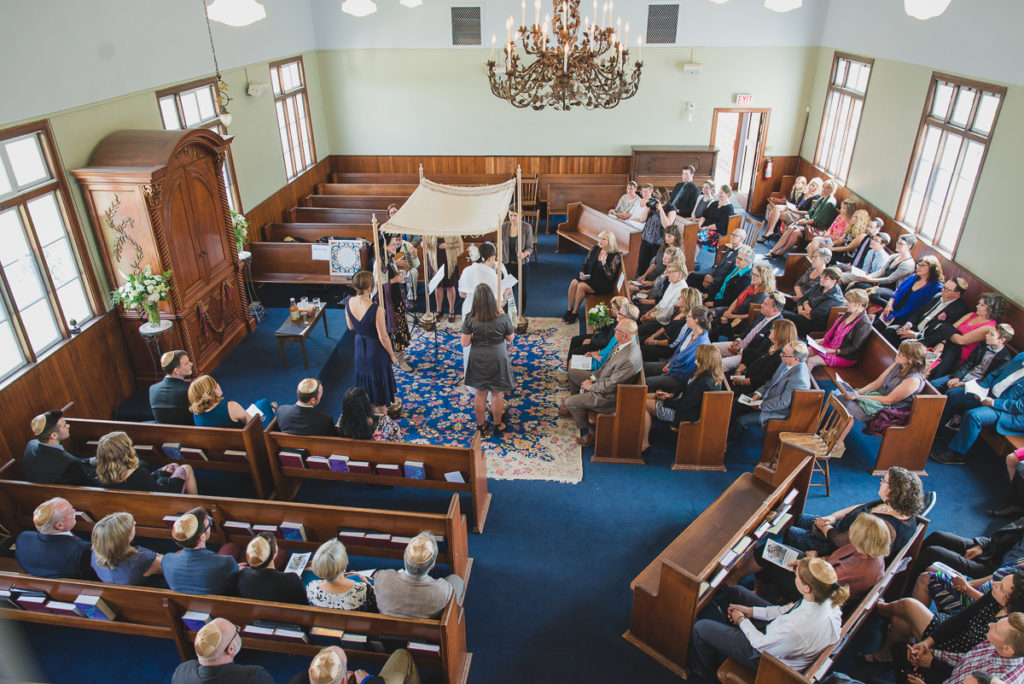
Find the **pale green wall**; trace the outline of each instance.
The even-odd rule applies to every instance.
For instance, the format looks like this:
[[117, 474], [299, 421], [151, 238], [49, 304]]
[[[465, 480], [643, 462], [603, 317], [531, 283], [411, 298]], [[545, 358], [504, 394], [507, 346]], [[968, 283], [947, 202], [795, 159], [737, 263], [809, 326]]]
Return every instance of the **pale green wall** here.
[[[1020, 278], [1016, 261], [1024, 244], [1012, 212], [1013, 203], [1006, 201], [1019, 191], [1019, 179], [1024, 177], [1024, 106], [1021, 101], [1024, 86], [1009, 86], [964, 230], [954, 260], [1018, 303], [1024, 305], [1024, 281]], [[922, 111], [933, 69], [923, 66], [875, 58], [847, 184], [852, 190], [890, 216], [895, 217], [918, 130]], [[804, 159], [813, 159], [834, 51], [823, 47], [817, 59], [808, 131], [801, 152]]]
[[[699, 48], [695, 57], [704, 66], [700, 77], [683, 76], [681, 64], [690, 60], [690, 49], [675, 48], [644, 49], [645, 68], [638, 94], [611, 110], [536, 111], [517, 109], [490, 93], [484, 64], [490, 49], [452, 50], [320, 50], [320, 71], [325, 110], [333, 114], [328, 123], [328, 137], [334, 154], [629, 155], [631, 145], [708, 145], [714, 107], [733, 107], [733, 93], [753, 93], [755, 107], [772, 108], [767, 142], [774, 154], [794, 154], [799, 143], [804, 103], [809, 100], [813, 60], [818, 48], [783, 47], [779, 48]], [[695, 103], [694, 121], [688, 123], [684, 107], [689, 100]]]

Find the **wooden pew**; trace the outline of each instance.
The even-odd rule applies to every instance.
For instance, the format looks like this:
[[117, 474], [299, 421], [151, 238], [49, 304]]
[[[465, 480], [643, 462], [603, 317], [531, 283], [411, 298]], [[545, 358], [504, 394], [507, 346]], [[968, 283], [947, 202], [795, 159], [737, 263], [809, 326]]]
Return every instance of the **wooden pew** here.
[[682, 236], [682, 242], [681, 246], [684, 253], [686, 266], [689, 272], [694, 272], [696, 265], [696, 256], [699, 250], [698, 245], [698, 236], [700, 229], [696, 221], [692, 219], [677, 216], [675, 224], [679, 229]]
[[401, 206], [408, 198], [407, 196], [387, 195], [366, 196], [328, 195], [308, 195], [302, 201], [305, 206], [313, 208], [337, 208], [377, 210], [383, 214], [377, 218], [382, 223], [387, 220], [387, 209], [389, 205], [394, 204]]
[[372, 242], [372, 228], [370, 224], [319, 223], [271, 223], [265, 225], [263, 229], [263, 241], [270, 242], [281, 242], [287, 237], [303, 240], [308, 243], [313, 243], [323, 238], [339, 237], [344, 238], [361, 238]]
[[[608, 208], [612, 207], [618, 199], [625, 191], [625, 186], [629, 179], [628, 174], [547, 174], [540, 174], [538, 182], [538, 201], [549, 204], [552, 186], [565, 185], [610, 185], [619, 187], [618, 193]], [[607, 208], [603, 210], [607, 212]]]
[[[433, 489], [467, 494], [471, 496], [473, 512], [473, 531], [480, 534], [483, 530], [491, 500], [487, 487], [486, 464], [481, 447], [480, 435], [476, 434], [469, 448], [347, 439], [338, 437], [306, 436], [293, 435], [276, 431], [276, 417], [264, 432], [268, 462], [281, 499], [292, 499], [304, 479], [334, 480], [360, 483]], [[327, 457], [333, 454], [347, 455], [352, 461], [368, 461], [375, 472], [368, 474], [282, 466], [278, 456], [278, 451], [304, 447], [311, 455]], [[424, 464], [426, 479], [418, 479], [377, 474], [376, 464], [397, 464], [401, 470], [405, 461], [418, 461]], [[446, 482], [445, 473], [460, 471], [465, 482]]]
[[[891, 426], [885, 431], [872, 472], [876, 475], [884, 474], [891, 466], [901, 466], [920, 475], [926, 475], [925, 468], [946, 400], [927, 380], [924, 389], [914, 397], [908, 422], [902, 426]], [[896, 350], [877, 330], [873, 328], [857, 365], [838, 369], [817, 366], [814, 373], [819, 377], [826, 377], [834, 381], [837, 374], [854, 387], [859, 388], [873, 381], [895, 360]], [[830, 318], [830, 323], [838, 313], [834, 311]]]
[[[313, 245], [306, 243], [280, 242], [254, 242], [248, 244], [248, 249], [252, 255], [251, 270], [251, 280], [256, 283], [286, 283], [309, 284], [350, 284], [353, 278], [346, 276], [331, 276], [328, 260], [313, 260]], [[367, 270], [370, 264], [370, 248], [365, 244], [360, 251], [362, 269]]]
[[569, 203], [578, 202], [590, 207], [594, 207], [607, 213], [608, 209], [614, 207], [623, 192], [623, 185], [619, 184], [611, 185], [585, 184], [557, 184], [550, 187], [547, 205], [547, 220], [549, 224], [552, 215], [566, 215]]
[[387, 213], [386, 208], [380, 209], [355, 209], [312, 207], [293, 207], [287, 211], [287, 222], [292, 223], [323, 223], [344, 224], [371, 225], [373, 217], [377, 217], [379, 224], [387, 221]]
[[606, 213], [577, 202], [569, 204], [567, 211], [567, 221], [558, 226], [557, 235], [557, 252], [565, 252], [577, 246], [588, 250], [597, 244], [599, 233], [608, 229], [615, 235], [618, 247], [622, 254], [623, 270], [628, 280], [637, 268], [641, 231], [620, 220], [611, 217]]
[[[138, 538], [170, 539], [171, 530], [164, 522], [164, 516], [179, 515], [200, 505], [212, 514], [214, 525], [210, 539], [216, 546], [233, 540], [243, 549], [251, 538], [250, 534], [224, 528], [225, 521], [246, 522], [251, 524], [276, 525], [286, 521], [304, 524], [307, 541], [278, 538], [279, 547], [293, 551], [314, 551], [324, 542], [337, 537], [339, 527], [362, 529], [409, 539], [425, 530], [445, 540], [439, 547], [438, 560], [465, 580], [469, 578], [473, 562], [468, 553], [466, 519], [461, 511], [458, 496], [453, 493], [447, 514], [433, 514], [249, 499], [113, 490], [99, 488], [40, 484], [3, 478], [0, 482], [0, 514], [9, 530], [32, 529], [32, 515], [36, 506], [52, 497], [61, 497], [69, 501], [77, 511], [85, 511], [96, 521], [112, 513], [128, 510], [135, 518]], [[402, 559], [405, 543], [388, 546], [378, 546], [343, 540], [350, 556]], [[79, 522], [75, 528], [80, 531], [91, 532], [93, 523]]]
[[590, 412], [590, 422], [595, 425], [595, 450], [590, 462], [608, 463], [645, 464], [642, 454], [643, 418], [646, 408], [647, 388], [643, 368], [629, 384], [620, 384], [617, 388], [616, 407], [614, 413], [602, 413]]
[[828, 670], [839, 657], [845, 647], [873, 610], [879, 599], [895, 600], [902, 597], [904, 588], [909, 578], [909, 565], [901, 571], [900, 566], [904, 558], [912, 560], [917, 556], [927, 531], [929, 521], [918, 515], [918, 525], [913, 536], [888, 565], [880, 582], [860, 600], [852, 610], [844, 609], [844, 617], [839, 640], [827, 648], [802, 672], [795, 671], [770, 654], [761, 655], [756, 672], [728, 658], [718, 670], [718, 680], [724, 684], [811, 684], [824, 678]]
[[[464, 608], [452, 599], [438, 619], [405, 619], [369, 613], [251, 600], [233, 597], [188, 595], [161, 589], [125, 586], [80, 580], [39, 578], [14, 572], [1, 571], [0, 587], [46, 592], [54, 600], [73, 602], [80, 594], [99, 595], [117, 615], [114, 621], [94, 620], [87, 618], [0, 608], [0, 618], [28, 622], [169, 639], [174, 642], [182, 661], [195, 657], [193, 646], [195, 633], [188, 630], [180, 618], [188, 611], [196, 611], [227, 619], [242, 629], [259, 619], [296, 625], [307, 633], [314, 626], [366, 635], [369, 641], [387, 635], [413, 641], [440, 645], [439, 656], [414, 655], [416, 665], [421, 669], [438, 671], [446, 684], [463, 684], [467, 683], [472, 654], [467, 652]], [[323, 647], [319, 644], [267, 639], [244, 635], [245, 648], [302, 656], [304, 664]], [[383, 662], [390, 654], [373, 652], [368, 646], [362, 649], [345, 644], [345, 649], [351, 659], [360, 662]]]
[[734, 392], [730, 390], [705, 392], [703, 399], [699, 421], [679, 423], [675, 460], [672, 470], [704, 470], [725, 471], [724, 458], [734, 396]]
[[[67, 418], [71, 433], [70, 452], [80, 456], [93, 455], [85, 443], [97, 440], [111, 432], [122, 431], [127, 433], [135, 445], [153, 445], [154, 453], [140, 453], [140, 457], [152, 464], [161, 466], [170, 463], [189, 463], [197, 473], [204, 470], [243, 473], [251, 475], [257, 496], [262, 499], [269, 499], [275, 491], [267, 462], [266, 450], [260, 419], [252, 416], [243, 428], [214, 428], [73, 418]], [[178, 442], [183, 446], [203, 449], [210, 460], [172, 460], [165, 457], [159, 446], [168, 442]], [[223, 457], [225, 450], [245, 451], [245, 457], [238, 460]]]
[[[681, 677], [688, 677], [686, 665], [692, 628], [699, 613], [713, 598], [717, 587], [706, 586], [702, 592], [702, 583], [724, 578], [725, 569], [720, 567], [721, 558], [742, 539], [759, 528], [776, 506], [794, 491], [787, 509], [795, 517], [803, 511], [813, 459], [810, 452], [787, 443], [782, 449], [776, 474], [761, 468], [752, 473], [743, 473], [632, 581], [633, 602], [629, 629], [622, 635], [626, 640]], [[757, 544], [751, 543], [735, 562], [740, 562]], [[773, 483], [771, 477], [778, 473], [781, 477]]]
[[744, 217], [742, 214], [732, 214], [728, 221], [726, 234], [720, 236], [715, 255], [714, 264], [717, 265], [721, 260], [728, 243], [728, 236], [736, 230], [740, 228]]
[[[419, 184], [419, 173], [378, 173], [344, 172], [333, 171], [330, 175], [331, 182], [335, 184], [361, 183], [366, 184]], [[427, 173], [424, 177], [435, 182], [450, 185], [464, 185], [468, 186], [501, 184], [514, 177], [514, 173], [509, 174], [465, 173]]]
[[809, 432], [813, 431], [825, 394], [811, 377], [812, 388], [807, 390], [797, 390], [793, 392], [791, 408], [789, 416], [785, 419], [770, 420], [764, 428], [765, 434], [759, 463], [767, 463], [772, 459], [778, 450], [780, 441], [779, 434], [783, 432]]
[[776, 290], [789, 294], [793, 293], [796, 282], [810, 267], [810, 260], [808, 255], [804, 253], [789, 253], [786, 258], [786, 262], [784, 272], [776, 277]]
[[767, 201], [773, 204], [786, 204], [789, 195], [795, 183], [796, 175], [783, 175], [781, 181], [779, 190], [771, 193]]
[[413, 193], [418, 186], [418, 183], [407, 184], [366, 182], [368, 183], [321, 183], [316, 186], [316, 195], [369, 196], [402, 196], [407, 197]]

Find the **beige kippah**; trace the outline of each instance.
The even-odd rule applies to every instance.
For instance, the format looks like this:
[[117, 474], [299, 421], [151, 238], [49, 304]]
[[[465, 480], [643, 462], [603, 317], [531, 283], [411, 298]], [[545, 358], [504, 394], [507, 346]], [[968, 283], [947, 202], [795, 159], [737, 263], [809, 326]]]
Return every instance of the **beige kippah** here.
[[309, 668], [309, 680], [311, 684], [331, 684], [337, 680], [343, 673], [345, 665], [337, 651], [331, 648], [324, 648], [314, 657]]
[[50, 523], [55, 513], [55, 510], [52, 501], [46, 501], [38, 506], [34, 511], [33, 516], [33, 524], [38, 528], [43, 527]]
[[165, 367], [171, 363], [174, 360], [176, 352], [174, 351], [168, 351], [163, 354], [160, 359], [160, 363], [161, 367]]
[[33, 435], [40, 436], [46, 425], [47, 419], [45, 414], [40, 414], [33, 418], [30, 425]]
[[319, 385], [319, 381], [315, 378], [305, 378], [298, 384], [298, 391], [307, 394], [315, 392]]
[[428, 538], [422, 536], [418, 536], [409, 543], [405, 551], [405, 558], [413, 563], [422, 564], [431, 560], [434, 551], [433, 546]]
[[247, 546], [246, 555], [247, 560], [250, 565], [261, 565], [266, 562], [270, 555], [270, 544], [266, 538], [260, 536], [252, 539]]
[[200, 658], [211, 658], [217, 651], [220, 646], [222, 638], [222, 632], [214, 620], [201, 628], [197, 634], [194, 644], [195, 651]]
[[184, 514], [175, 522], [172, 528], [172, 537], [177, 541], [182, 542], [186, 541], [194, 536], [198, 530], [199, 524], [198, 518], [193, 514]]

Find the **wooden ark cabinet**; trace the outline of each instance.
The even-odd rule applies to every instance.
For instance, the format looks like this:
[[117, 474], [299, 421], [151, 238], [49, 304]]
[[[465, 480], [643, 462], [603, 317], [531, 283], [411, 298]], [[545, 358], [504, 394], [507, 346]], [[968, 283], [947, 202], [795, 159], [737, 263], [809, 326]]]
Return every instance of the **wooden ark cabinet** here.
[[[174, 322], [171, 332], [161, 335], [161, 350], [185, 349], [195, 364], [196, 376], [210, 372], [251, 327], [223, 177], [220, 172], [230, 140], [206, 128], [186, 131], [123, 130], [107, 136], [94, 150], [88, 167], [71, 171], [82, 186], [110, 282], [120, 286], [126, 274], [149, 265], [154, 273], [173, 271], [169, 301], [161, 304], [161, 316]], [[146, 320], [140, 312], [118, 310], [138, 383], [154, 381], [157, 374], [138, 327]]]
[[699, 185], [705, 181], [713, 179], [717, 160], [718, 148], [711, 146], [645, 146], [632, 148], [632, 179], [641, 184], [646, 183], [666, 187], [670, 190], [676, 183], [680, 182], [680, 174], [683, 166], [690, 165], [695, 167], [694, 181]]

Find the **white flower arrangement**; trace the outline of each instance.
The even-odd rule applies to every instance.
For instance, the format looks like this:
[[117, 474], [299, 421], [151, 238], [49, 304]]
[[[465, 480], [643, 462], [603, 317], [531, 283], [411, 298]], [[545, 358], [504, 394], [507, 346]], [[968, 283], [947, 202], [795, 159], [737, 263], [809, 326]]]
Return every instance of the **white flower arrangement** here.
[[112, 293], [112, 302], [124, 304], [125, 310], [144, 309], [152, 322], [159, 321], [159, 315], [158, 304], [163, 301], [168, 301], [172, 271], [166, 271], [160, 274], [153, 274], [150, 266], [146, 266], [142, 271], [131, 274], [120, 273], [126, 282]]

